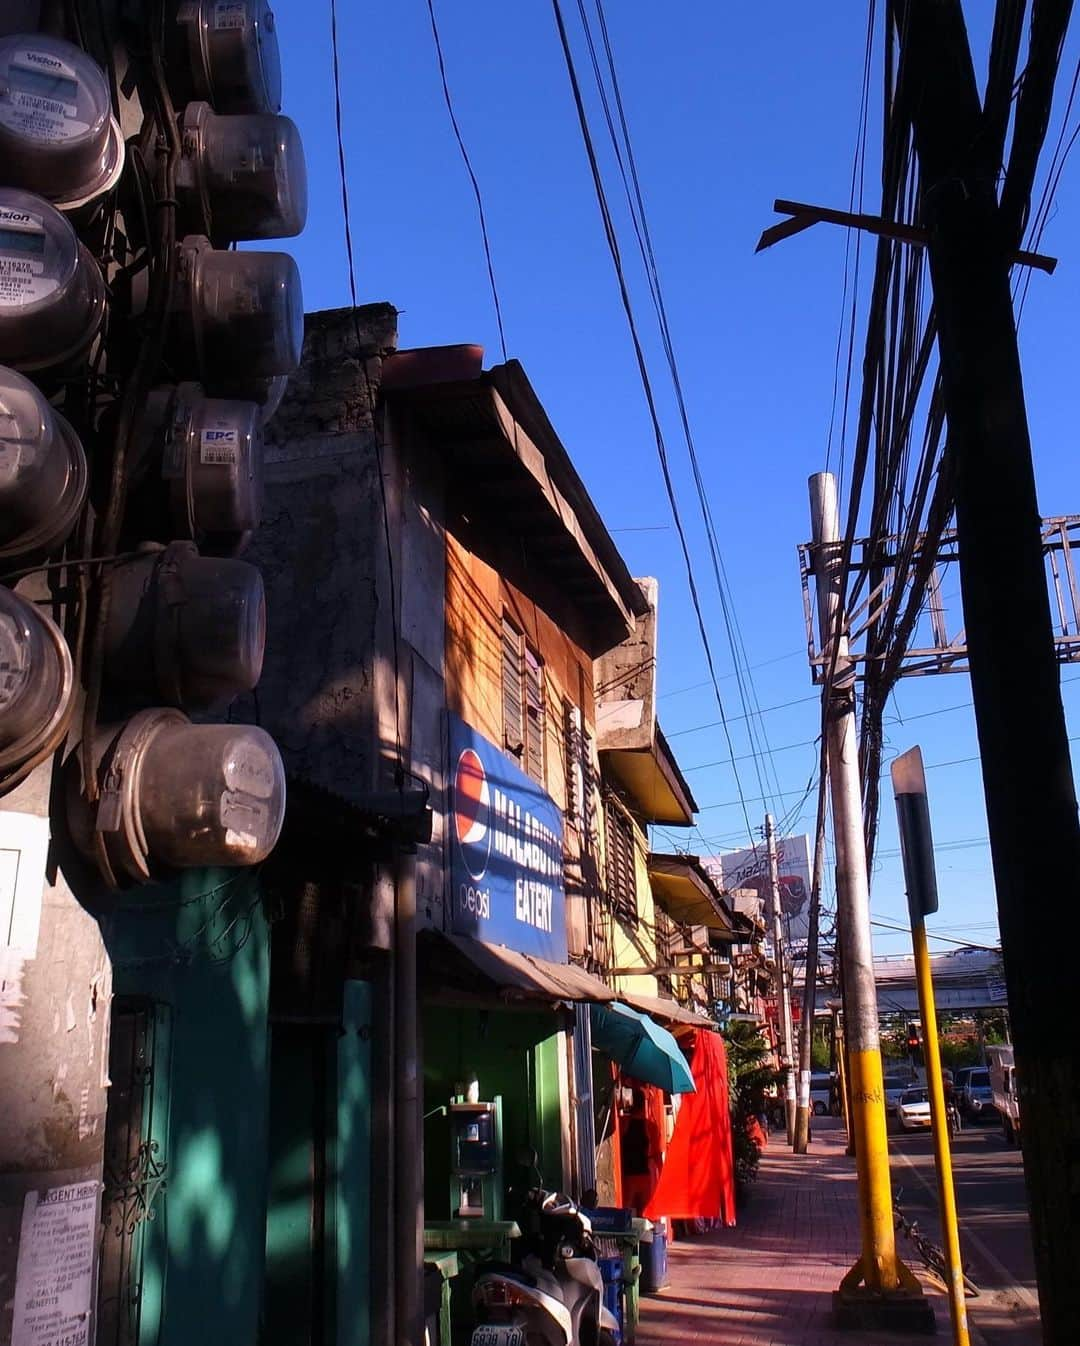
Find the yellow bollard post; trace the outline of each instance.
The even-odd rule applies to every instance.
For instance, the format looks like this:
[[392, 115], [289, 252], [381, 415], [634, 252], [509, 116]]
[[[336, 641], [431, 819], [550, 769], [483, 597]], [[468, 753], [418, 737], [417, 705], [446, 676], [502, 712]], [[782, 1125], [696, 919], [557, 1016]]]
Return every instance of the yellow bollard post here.
[[924, 917], [939, 908], [929, 811], [921, 752], [917, 746], [895, 759], [891, 766], [912, 935], [919, 1005], [923, 1024], [924, 1058], [930, 1102], [941, 1221], [945, 1248], [950, 1312], [955, 1346], [970, 1346], [951, 1159], [933, 985]]
[[954, 1346], [970, 1346], [950, 1147], [937, 1027], [935, 1003], [925, 924], [920, 920], [911, 924], [919, 1003], [923, 1025], [924, 1057], [931, 1108], [931, 1116], [945, 1257], [948, 1274], [948, 1289]]

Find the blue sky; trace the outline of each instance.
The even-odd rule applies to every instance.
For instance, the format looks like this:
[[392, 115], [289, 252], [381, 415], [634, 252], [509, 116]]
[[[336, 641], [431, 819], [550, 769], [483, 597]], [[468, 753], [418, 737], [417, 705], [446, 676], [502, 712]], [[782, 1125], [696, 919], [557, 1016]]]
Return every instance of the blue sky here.
[[[658, 8], [641, 0], [607, 0], [606, 8], [695, 436], [757, 694], [763, 717], [783, 795], [773, 801], [779, 814], [797, 804], [814, 769], [818, 713], [807, 667], [796, 545], [808, 535], [807, 476], [824, 468], [844, 270], [845, 234], [823, 225], [756, 258], [752, 249], [777, 197], [846, 206], [856, 137], [866, 18], [864, 6], [778, 4], [764, 9], [699, 0]], [[510, 355], [520, 358], [633, 571], [659, 578], [661, 720], [697, 797], [702, 851], [748, 842], [731, 767], [718, 718], [656, 459], [653, 437], [601, 227], [548, 0], [439, 0], [437, 10], [456, 109], [483, 193]], [[494, 364], [500, 352], [474, 202], [443, 103], [425, 0], [375, 7], [339, 0], [346, 150], [360, 297], [397, 305], [402, 346], [479, 341]], [[940, 912], [933, 926], [976, 942], [996, 942], [996, 918], [978, 763], [949, 764], [977, 753], [967, 676], [905, 680], [889, 707], [885, 755], [922, 744], [939, 855]], [[1080, 281], [1073, 248], [1080, 205], [1080, 157], [1063, 176], [1041, 248], [1062, 259], [1055, 277], [1034, 276], [1022, 322], [1021, 343], [1042, 510], [1046, 515], [1076, 510], [1074, 316], [1080, 309]], [[289, 244], [300, 265], [308, 310], [342, 305], [348, 298], [330, 79], [329, 0], [277, 0], [286, 111], [300, 126], [308, 161], [311, 205], [306, 233]], [[726, 673], [731, 659], [645, 288], [624, 211], [618, 221], [715, 649]], [[891, 794], [886, 781], [871, 910], [886, 921], [906, 919]], [[875, 77], [866, 209], [876, 210], [879, 83]], [[764, 811], [752, 760], [738, 766], [754, 823]], [[1064, 704], [1080, 734], [1080, 671], [1065, 670]], [[573, 3], [564, 4], [583, 75], [587, 62]], [[875, 931], [879, 952], [905, 950], [908, 936]], [[742, 714], [734, 678], [721, 682], [728, 716]], [[1080, 46], [1075, 33], [1063, 61], [1065, 95]], [[736, 757], [749, 753], [744, 725], [732, 719]], [[814, 798], [810, 795], [794, 830], [812, 830]], [[984, 23], [992, 6], [967, 6]]]

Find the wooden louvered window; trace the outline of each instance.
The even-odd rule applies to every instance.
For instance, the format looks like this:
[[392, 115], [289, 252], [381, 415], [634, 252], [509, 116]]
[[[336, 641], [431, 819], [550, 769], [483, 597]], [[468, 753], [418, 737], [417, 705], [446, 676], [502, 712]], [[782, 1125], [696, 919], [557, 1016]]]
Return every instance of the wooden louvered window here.
[[545, 717], [544, 676], [543, 664], [537, 654], [526, 641], [524, 648], [524, 673], [526, 720], [525, 729], [525, 750], [524, 765], [528, 775], [542, 785], [545, 781], [544, 760]]
[[518, 759], [523, 769], [542, 786], [545, 782], [544, 762], [545, 712], [544, 670], [542, 660], [520, 631], [508, 618], [504, 618], [502, 637], [502, 686], [504, 747]]
[[522, 691], [522, 636], [520, 631], [504, 618], [502, 640], [502, 688], [504, 745], [507, 750], [520, 759], [524, 751], [525, 725]]
[[632, 821], [622, 808], [613, 801], [608, 801], [605, 811], [605, 826], [607, 853], [607, 887], [609, 901], [614, 912], [619, 919], [631, 925], [637, 925], [635, 842]]

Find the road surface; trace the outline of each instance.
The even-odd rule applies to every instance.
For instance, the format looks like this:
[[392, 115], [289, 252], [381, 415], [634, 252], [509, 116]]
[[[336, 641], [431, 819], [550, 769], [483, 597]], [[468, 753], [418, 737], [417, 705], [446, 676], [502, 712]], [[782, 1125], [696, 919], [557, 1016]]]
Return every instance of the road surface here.
[[[982, 1294], [969, 1301], [970, 1318], [988, 1346], [1038, 1346], [1041, 1340], [1034, 1269], [1020, 1149], [1006, 1145], [998, 1122], [967, 1123], [953, 1142], [954, 1177], [961, 1232], [961, 1247], [965, 1265]], [[890, 1121], [890, 1148], [893, 1188], [903, 1188], [901, 1204], [907, 1219], [918, 1219], [920, 1228], [941, 1245], [937, 1214], [936, 1175], [929, 1133], [902, 1133]], [[917, 1253], [900, 1234], [898, 1252], [918, 1267]]]

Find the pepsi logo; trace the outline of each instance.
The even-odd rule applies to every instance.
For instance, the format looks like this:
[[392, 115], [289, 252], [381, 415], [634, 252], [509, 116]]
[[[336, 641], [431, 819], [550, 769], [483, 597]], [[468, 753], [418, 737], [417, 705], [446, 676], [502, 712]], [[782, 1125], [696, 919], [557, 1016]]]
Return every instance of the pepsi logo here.
[[480, 881], [485, 875], [491, 851], [490, 794], [485, 769], [477, 753], [472, 748], [465, 748], [459, 756], [454, 775], [454, 822], [456, 838], [467, 870], [474, 880]]

